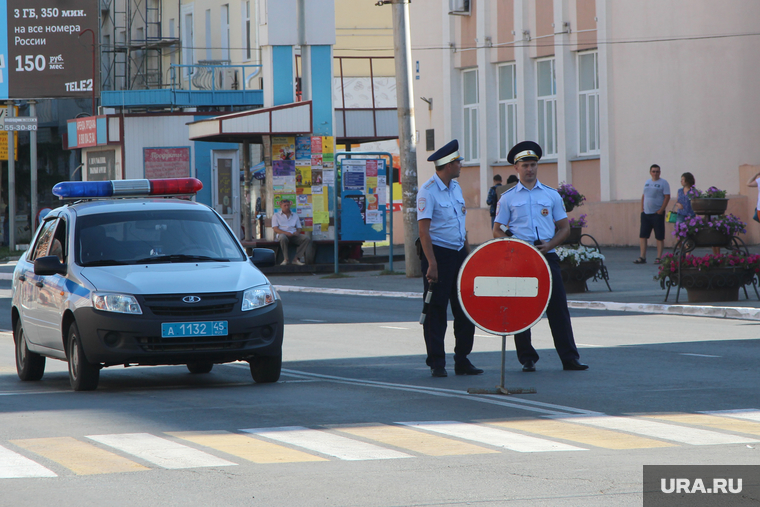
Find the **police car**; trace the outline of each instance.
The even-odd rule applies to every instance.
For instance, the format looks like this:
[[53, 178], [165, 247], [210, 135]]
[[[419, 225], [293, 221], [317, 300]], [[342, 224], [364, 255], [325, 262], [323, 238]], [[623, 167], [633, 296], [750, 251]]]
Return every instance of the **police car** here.
[[101, 368], [118, 365], [186, 365], [190, 373], [208, 373], [215, 364], [242, 360], [248, 362], [254, 382], [276, 382], [280, 377], [283, 334], [283, 307], [277, 292], [256, 266], [274, 266], [274, 251], [256, 248], [250, 258], [225, 222], [213, 209], [194, 201], [156, 196], [188, 196], [203, 188], [199, 180], [192, 178], [164, 180], [130, 180], [57, 183], [52, 193], [71, 202], [47, 214], [32, 240], [30, 249], [21, 257], [14, 272], [12, 286], [12, 319], [18, 376], [25, 381], [41, 380], [47, 357], [67, 361], [71, 386], [76, 391], [96, 389]]

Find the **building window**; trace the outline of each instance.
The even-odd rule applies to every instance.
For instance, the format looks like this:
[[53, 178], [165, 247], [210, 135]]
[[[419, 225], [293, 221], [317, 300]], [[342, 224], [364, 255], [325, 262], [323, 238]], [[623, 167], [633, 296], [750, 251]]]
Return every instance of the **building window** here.
[[249, 0], [245, 2], [245, 21], [244, 30], [245, 36], [246, 56], [246, 60], [251, 60], [252, 55], [251, 40], [251, 10], [250, 6], [251, 2]]
[[516, 64], [498, 66], [498, 103], [499, 125], [499, 159], [506, 160], [509, 151], [517, 142], [517, 106], [516, 83]]
[[579, 154], [598, 154], [600, 150], [599, 117], [599, 92], [598, 69], [598, 52], [583, 52], [578, 54], [578, 79], [579, 101]]
[[553, 156], [557, 154], [557, 148], [556, 144], [557, 134], [556, 87], [555, 64], [554, 58], [537, 61], [537, 93], [538, 131], [538, 143], [542, 146], [544, 156]]
[[211, 33], [211, 10], [207, 9], [205, 12], [205, 24], [206, 60], [212, 60], [213, 57], [211, 44], [212, 40]]
[[229, 13], [229, 4], [221, 5], [221, 34], [222, 56], [222, 60], [229, 61], [230, 59], [230, 36]]
[[463, 86], [464, 128], [463, 157], [465, 162], [474, 162], [478, 160], [478, 78], [477, 69], [463, 71]]

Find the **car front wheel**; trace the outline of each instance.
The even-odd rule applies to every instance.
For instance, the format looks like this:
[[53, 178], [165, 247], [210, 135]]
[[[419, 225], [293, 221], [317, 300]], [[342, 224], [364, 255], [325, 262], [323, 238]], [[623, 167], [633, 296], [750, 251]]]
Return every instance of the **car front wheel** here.
[[45, 357], [33, 352], [29, 351], [26, 340], [25, 334], [20, 320], [16, 325], [14, 334], [16, 349], [16, 367], [19, 378], [23, 381], [38, 381], [43, 377], [46, 361]]
[[99, 373], [100, 369], [98, 365], [94, 365], [88, 362], [82, 348], [80, 335], [76, 324], [72, 324], [69, 329], [67, 347], [68, 367], [71, 387], [76, 391], [82, 391], [93, 390], [97, 388], [99, 380]]
[[270, 383], [277, 382], [279, 379], [281, 371], [282, 355], [278, 356], [256, 356], [249, 361], [250, 369], [253, 380], [257, 383]]

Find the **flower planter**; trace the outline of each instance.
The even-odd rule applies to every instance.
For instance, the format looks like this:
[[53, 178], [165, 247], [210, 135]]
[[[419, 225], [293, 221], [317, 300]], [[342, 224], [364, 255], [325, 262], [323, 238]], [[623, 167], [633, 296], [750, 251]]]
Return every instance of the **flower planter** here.
[[694, 198], [690, 200], [692, 208], [696, 214], [711, 215], [720, 215], [724, 214], [727, 208], [729, 199], [727, 198]]
[[564, 210], [568, 213], [571, 212], [574, 208], [575, 207], [574, 204], [572, 204], [566, 203], [565, 206], [566, 209]]
[[582, 233], [582, 227], [571, 227], [569, 236], [564, 240], [563, 245], [568, 245], [579, 244]]
[[689, 239], [693, 240], [697, 246], [712, 246], [723, 247], [729, 245], [731, 240], [731, 236], [713, 229], [703, 229], [694, 235], [689, 237]]
[[713, 302], [738, 301], [739, 290], [743, 285], [751, 283], [755, 275], [754, 270], [734, 268], [714, 268], [708, 269], [682, 268], [680, 282], [675, 272], [672, 279], [679, 282], [681, 287], [687, 290], [688, 302]]
[[560, 264], [562, 278], [566, 293], [577, 293], [586, 292], [586, 281], [595, 276], [599, 269], [600, 265], [600, 261], [583, 261], [576, 267], [569, 262], [563, 261]]

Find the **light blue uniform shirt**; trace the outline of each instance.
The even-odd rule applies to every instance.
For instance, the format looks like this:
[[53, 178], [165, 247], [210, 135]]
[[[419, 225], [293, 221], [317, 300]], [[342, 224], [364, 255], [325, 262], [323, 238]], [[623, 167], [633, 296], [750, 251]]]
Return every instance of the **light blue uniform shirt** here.
[[430, 235], [433, 244], [458, 251], [465, 246], [466, 234], [466, 211], [465, 201], [459, 184], [453, 178], [447, 188], [436, 173], [419, 189], [417, 196], [417, 220], [430, 219]]
[[531, 191], [520, 183], [503, 194], [498, 203], [494, 222], [508, 226], [514, 237], [532, 244], [537, 238], [546, 243], [555, 236], [555, 222], [567, 218], [562, 198], [557, 191], [536, 181], [535, 185]]

